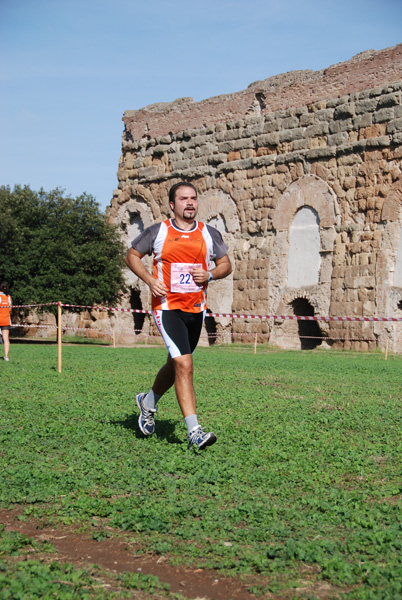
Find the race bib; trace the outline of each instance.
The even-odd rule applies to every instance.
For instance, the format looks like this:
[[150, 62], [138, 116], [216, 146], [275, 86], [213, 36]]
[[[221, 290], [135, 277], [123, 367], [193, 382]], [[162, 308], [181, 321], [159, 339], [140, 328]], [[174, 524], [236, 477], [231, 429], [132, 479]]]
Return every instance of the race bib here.
[[202, 287], [195, 283], [189, 269], [203, 267], [199, 264], [189, 263], [171, 263], [171, 292], [176, 293], [192, 293], [202, 291]]

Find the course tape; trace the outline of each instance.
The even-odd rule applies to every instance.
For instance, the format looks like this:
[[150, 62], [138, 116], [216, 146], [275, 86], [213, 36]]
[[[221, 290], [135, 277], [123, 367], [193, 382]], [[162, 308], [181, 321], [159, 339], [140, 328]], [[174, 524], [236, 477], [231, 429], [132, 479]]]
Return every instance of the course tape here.
[[[310, 316], [288, 315], [258, 315], [246, 314], [206, 313], [206, 317], [229, 318], [254, 319], [257, 320], [295, 320], [318, 321], [343, 321], [350, 322], [354, 321], [363, 322], [384, 322], [389, 321], [394, 322], [398, 322], [402, 321], [402, 318], [387, 317], [344, 317], [330, 316], [326, 317], [322, 316]], [[83, 308], [97, 310], [104, 310], [124, 312], [133, 313], [152, 314], [152, 311], [148, 310], [117, 308], [104, 307], [102, 306], [85, 306], [65, 304], [60, 305], [64, 307], [77, 308]]]
[[[134, 329], [134, 330], [126, 328], [120, 329], [118, 331], [111, 329], [100, 330], [88, 328], [72, 327], [63, 327], [63, 332], [70, 331], [84, 331], [88, 333], [97, 333], [103, 336], [113, 336], [113, 333], [118, 336], [125, 333], [132, 334], [140, 334], [144, 332], [140, 329]], [[375, 342], [376, 340], [369, 338], [360, 338], [317, 336], [298, 335], [299, 339], [313, 339], [325, 341], [356, 341]], [[10, 323], [10, 327], [24, 329], [28, 328], [39, 329], [57, 329], [57, 325], [37, 325], [15, 324]], [[230, 334], [234, 338], [249, 337], [258, 334], [246, 333]], [[220, 338], [224, 339], [225, 336], [220, 333], [209, 333], [208, 338]], [[262, 336], [269, 335], [259, 333], [258, 335]]]
[[49, 306], [55, 306], [59, 305], [59, 302], [49, 302], [51, 303], [31, 304], [23, 305], [1, 306], [0, 308], [28, 308], [32, 307]]
[[[206, 313], [206, 317], [221, 318], [233, 318], [257, 320], [267, 320], [284, 321], [288, 320], [307, 321], [345, 322], [402, 322], [402, 317], [366, 317], [318, 316], [282, 315], [263, 315], [243, 314], [221, 313]], [[59, 305], [62, 307], [112, 311], [141, 314], [147, 314], [152, 315], [152, 311], [139, 309], [114, 308], [101, 306], [77, 305], [55, 302], [43, 304], [19, 305], [14, 306], [11, 308], [27, 308], [53, 305]], [[6, 309], [11, 307], [2, 307]]]

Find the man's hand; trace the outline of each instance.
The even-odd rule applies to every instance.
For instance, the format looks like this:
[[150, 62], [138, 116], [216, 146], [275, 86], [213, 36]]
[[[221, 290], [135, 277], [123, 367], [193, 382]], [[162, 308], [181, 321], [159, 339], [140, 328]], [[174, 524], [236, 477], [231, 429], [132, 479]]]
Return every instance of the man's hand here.
[[161, 297], [165, 296], [168, 292], [169, 291], [166, 285], [161, 281], [157, 279], [152, 279], [152, 280], [149, 284], [152, 294], [155, 297]]
[[125, 261], [130, 270], [147, 284], [151, 290], [152, 295], [155, 297], [164, 297], [169, 291], [165, 284], [157, 279], [154, 279], [152, 275], [146, 269], [141, 260], [144, 257], [140, 253], [132, 248], [131, 247], [126, 256]]
[[220, 258], [215, 260], [215, 267], [210, 271], [206, 271], [201, 267], [193, 267], [190, 271], [194, 281], [196, 284], [201, 286], [209, 281], [209, 273], [211, 272], [214, 280], [221, 279], [227, 276], [232, 272], [232, 268], [229, 256], [225, 255]]
[[207, 270], [206, 272], [202, 267], [198, 267], [190, 269], [190, 273], [192, 276], [195, 283], [200, 286], [207, 282], [209, 278], [209, 274]]

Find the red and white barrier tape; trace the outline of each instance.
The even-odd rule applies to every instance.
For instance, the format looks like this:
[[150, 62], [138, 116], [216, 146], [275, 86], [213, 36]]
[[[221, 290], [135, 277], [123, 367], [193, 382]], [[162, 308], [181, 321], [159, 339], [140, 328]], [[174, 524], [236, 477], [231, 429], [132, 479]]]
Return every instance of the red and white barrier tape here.
[[133, 309], [104, 307], [102, 306], [86, 306], [66, 304], [62, 303], [61, 306], [63, 307], [76, 308], [80, 308], [96, 310], [100, 310], [113, 311], [133, 313], [150, 314], [151, 316], [152, 312], [151, 310]]
[[21, 305], [5, 306], [1, 306], [0, 308], [29, 308], [45, 306], [56, 306], [60, 303], [58, 302], [51, 302], [49, 303], [33, 304]]
[[258, 315], [236, 314], [207, 313], [207, 316], [226, 318], [256, 319], [271, 320], [280, 320], [317, 321], [329, 321], [327, 322], [335, 321], [350, 322], [354, 321], [363, 322], [385, 322], [389, 321], [394, 322], [398, 322], [402, 321], [402, 318], [395, 318], [391, 317], [387, 318], [377, 317], [344, 317], [330, 316], [326, 317], [322, 316], [310, 316], [288, 315]]
[[57, 329], [57, 325], [37, 325], [19, 324], [15, 324], [11, 323], [10, 326], [10, 327], [15, 328], [40, 328]]
[[[267, 320], [284, 321], [288, 320], [307, 321], [345, 322], [402, 322], [402, 317], [362, 317], [314, 316], [286, 315], [263, 315], [243, 314], [221, 313], [206, 313], [206, 317], [221, 318], [235, 318], [257, 320]], [[43, 304], [21, 305], [12, 306], [12, 308], [29, 308], [42, 306], [59, 305], [68, 308], [75, 308], [112, 311], [141, 314], [152, 314], [151, 310], [120, 308], [114, 308], [101, 306], [75, 305], [63, 303], [54, 302]], [[11, 307], [1, 307], [4, 308], [9, 308]]]
[[[134, 329], [122, 328], [117, 331], [112, 329], [99, 330], [97, 329], [74, 327], [63, 327], [63, 332], [70, 331], [84, 331], [90, 333], [96, 333], [101, 335], [99, 336], [113, 336], [113, 333], [118, 336], [122, 334], [138, 334], [145, 333], [140, 329]], [[376, 340], [371, 338], [360, 338], [317, 336], [307, 336], [299, 335], [299, 339], [313, 339], [325, 341], [353, 341], [376, 342]], [[248, 337], [249, 338], [256, 335], [269, 337], [269, 334], [265, 333], [226, 333], [222, 332], [220, 333], [208, 333], [208, 338], [224, 339], [228, 335], [234, 338]], [[57, 325], [37, 325], [11, 324], [10, 327], [15, 328], [57, 329]], [[144, 334], [150, 337], [156, 337], [148, 334]]]
[[[342, 317], [330, 316], [326, 317], [322, 316], [310, 316], [288, 315], [258, 315], [246, 314], [206, 313], [206, 317], [225, 318], [236, 318], [258, 320], [290, 320], [313, 321], [342, 321], [351, 322], [355, 321], [362, 322], [401, 322], [402, 318], [390, 317]], [[64, 307], [92, 309], [95, 310], [106, 310], [133, 313], [152, 314], [152, 311], [148, 310], [118, 308], [114, 308], [98, 306], [85, 306], [65, 304], [60, 305]]]

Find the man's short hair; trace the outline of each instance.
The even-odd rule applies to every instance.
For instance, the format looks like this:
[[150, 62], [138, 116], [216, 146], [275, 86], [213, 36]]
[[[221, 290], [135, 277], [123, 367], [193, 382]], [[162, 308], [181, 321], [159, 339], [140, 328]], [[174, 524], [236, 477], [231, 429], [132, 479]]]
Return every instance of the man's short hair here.
[[174, 204], [175, 202], [176, 191], [180, 188], [183, 187], [189, 187], [193, 189], [196, 195], [198, 195], [198, 193], [195, 187], [192, 183], [182, 182], [180, 182], [175, 184], [170, 188], [169, 193], [169, 204], [172, 203]]

